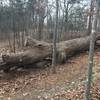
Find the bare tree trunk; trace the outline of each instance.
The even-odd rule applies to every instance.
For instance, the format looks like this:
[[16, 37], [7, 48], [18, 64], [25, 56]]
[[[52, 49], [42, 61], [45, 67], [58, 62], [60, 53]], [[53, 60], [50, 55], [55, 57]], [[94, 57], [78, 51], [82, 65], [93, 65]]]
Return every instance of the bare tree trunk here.
[[22, 36], [22, 48], [24, 45], [24, 39], [25, 33], [23, 29]]
[[91, 34], [92, 22], [91, 24], [93, 10], [93, 0], [91, 0], [90, 11], [89, 19], [88, 28], [88, 34], [87, 32], [88, 35]]
[[15, 36], [16, 33], [14, 31], [13, 38], [13, 50], [14, 54], [16, 50], [15, 51], [16, 47], [15, 48], [16, 45], [16, 34]]
[[96, 9], [95, 7], [96, 11], [96, 12], [94, 16], [94, 20], [92, 28], [91, 38], [90, 43], [89, 57], [88, 68], [88, 74], [86, 87], [85, 100], [90, 100], [90, 91], [91, 87], [92, 75], [93, 63], [94, 49], [95, 41], [96, 37], [97, 23], [97, 15], [99, 11], [100, 1], [98, 0], [96, 2]]
[[58, 26], [58, 3], [59, 5], [58, 0], [56, 0], [56, 17], [55, 30], [53, 37], [53, 49], [52, 62], [52, 72], [55, 73], [56, 71], [55, 72], [55, 67], [57, 62], [56, 59], [57, 61], [57, 56], [56, 55], [57, 51], [56, 44], [57, 40]]
[[[66, 11], [65, 18], [65, 33], [68, 29], [68, 13], [69, 1], [67, 1], [67, 7], [65, 4], [65, 13]], [[66, 2], [65, 1], [65, 3], [66, 3]]]
[[44, 21], [43, 16], [40, 15], [39, 17], [39, 21], [38, 32], [38, 39], [41, 40], [42, 39], [42, 35], [43, 25]]
[[49, 39], [49, 26], [50, 28], [49, 24], [49, 20], [48, 22], [49, 18], [49, 13], [48, 4], [48, 0], [46, 0], [47, 8], [47, 33], [46, 38]]

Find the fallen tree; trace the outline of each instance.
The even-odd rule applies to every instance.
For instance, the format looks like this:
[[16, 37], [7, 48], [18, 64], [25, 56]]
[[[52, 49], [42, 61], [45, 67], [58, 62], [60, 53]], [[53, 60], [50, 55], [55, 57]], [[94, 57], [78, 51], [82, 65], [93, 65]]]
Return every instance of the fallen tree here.
[[[26, 51], [18, 53], [12, 53], [9, 55], [6, 54], [1, 56], [2, 60], [2, 63], [0, 65], [0, 69], [6, 70], [7, 68], [7, 70], [11, 68], [11, 67], [18, 66], [16, 67], [25, 66], [37, 64], [41, 62], [48, 62], [48, 58], [51, 58], [52, 52], [52, 45], [51, 43], [47, 43], [42, 41], [38, 41], [34, 39], [28, 38], [25, 44], [25, 47], [26, 45], [28, 49]], [[57, 53], [58, 61], [61, 62], [65, 61], [68, 58], [77, 52], [81, 51], [88, 50], [89, 46], [90, 37], [88, 35], [88, 37], [73, 39], [74, 40], [65, 41], [58, 43], [57, 44]]]

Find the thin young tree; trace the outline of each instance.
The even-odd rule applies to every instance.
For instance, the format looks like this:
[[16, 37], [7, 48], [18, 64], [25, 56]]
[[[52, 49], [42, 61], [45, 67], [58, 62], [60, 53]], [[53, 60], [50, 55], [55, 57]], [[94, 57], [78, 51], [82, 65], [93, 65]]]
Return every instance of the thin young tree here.
[[93, 0], [91, 0], [90, 11], [89, 18], [88, 29], [88, 33], [90, 36], [91, 31], [92, 23], [91, 25], [92, 21], [91, 23], [92, 19], [93, 7]]
[[57, 55], [56, 57], [57, 50], [56, 45], [57, 40], [58, 26], [58, 8], [59, 2], [60, 1], [56, 0], [56, 18], [55, 27], [55, 31], [53, 35], [53, 48], [52, 61], [52, 72], [55, 73], [56, 72], [55, 69], [56, 64], [57, 60], [56, 62], [57, 59]]
[[90, 92], [92, 79], [92, 75], [93, 63], [94, 50], [95, 42], [96, 33], [97, 27], [97, 21], [99, 9], [100, 4], [100, 0], [96, 0], [96, 4], [94, 17], [93, 22], [91, 34], [90, 46], [89, 53], [89, 58], [88, 69], [88, 73], [86, 86], [85, 99], [86, 100], [90, 100]]

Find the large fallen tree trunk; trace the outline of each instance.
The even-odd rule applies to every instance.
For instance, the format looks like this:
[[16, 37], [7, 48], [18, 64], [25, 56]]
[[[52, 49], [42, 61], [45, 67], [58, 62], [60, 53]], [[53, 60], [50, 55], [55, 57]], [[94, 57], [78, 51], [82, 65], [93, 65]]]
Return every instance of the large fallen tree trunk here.
[[[48, 60], [45, 58], [50, 57], [51, 57], [52, 53], [52, 44], [40, 41], [39, 41], [32, 39], [28, 38], [26, 43], [26, 47], [27, 46], [30, 48], [23, 52], [7, 55], [6, 53], [6, 55], [2, 55], [2, 62], [4, 63], [0, 64], [0, 69], [7, 69], [14, 66], [25, 66], [38, 63], [44, 60]], [[57, 44], [57, 53], [59, 61], [61, 62], [63, 61], [70, 56], [71, 56], [77, 52], [80, 51], [86, 50], [90, 47], [89, 46], [90, 37], [89, 36], [87, 37], [74, 39], [72, 40], [61, 42]]]

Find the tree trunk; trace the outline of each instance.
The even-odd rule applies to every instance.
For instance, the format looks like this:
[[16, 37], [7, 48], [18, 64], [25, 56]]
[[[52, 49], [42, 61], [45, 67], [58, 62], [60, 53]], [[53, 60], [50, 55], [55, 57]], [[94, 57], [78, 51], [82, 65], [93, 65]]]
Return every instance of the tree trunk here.
[[88, 26], [88, 30], [87, 34], [90, 35], [91, 33], [92, 25], [92, 21], [91, 23], [92, 19], [93, 7], [93, 0], [91, 0], [90, 10], [89, 21]]
[[55, 68], [57, 61], [57, 54], [56, 56], [57, 52], [57, 41], [58, 37], [57, 39], [58, 33], [58, 10], [59, 2], [60, 1], [56, 0], [56, 18], [55, 27], [55, 31], [53, 35], [53, 47], [52, 60], [52, 72], [55, 73]]
[[87, 80], [86, 88], [85, 97], [84, 99], [86, 100], [90, 100], [90, 92], [92, 80], [92, 76], [93, 64], [94, 50], [95, 42], [97, 27], [97, 20], [99, 12], [100, 1], [98, 0], [96, 0], [95, 11], [93, 22], [91, 34], [90, 44], [89, 55], [88, 67]]
[[[6, 69], [7, 67], [8, 66], [12, 67], [15, 66], [21, 66], [33, 64], [33, 65], [44, 60], [47, 60], [45, 59], [50, 57], [51, 60], [52, 52], [52, 44], [41, 41], [39, 41], [32, 39], [27, 39], [26, 46], [28, 46], [29, 49], [23, 52], [17, 53], [13, 53], [9, 55], [5, 54], [7, 55], [2, 55], [2, 63], [0, 65], [0, 69], [3, 69], [1, 68]], [[57, 57], [61, 63], [62, 62], [63, 62], [68, 58], [77, 52], [81, 51], [86, 50], [90, 47], [89, 46], [90, 37], [89, 36], [87, 37], [74, 39], [72, 40], [61, 42], [57, 44]]]

